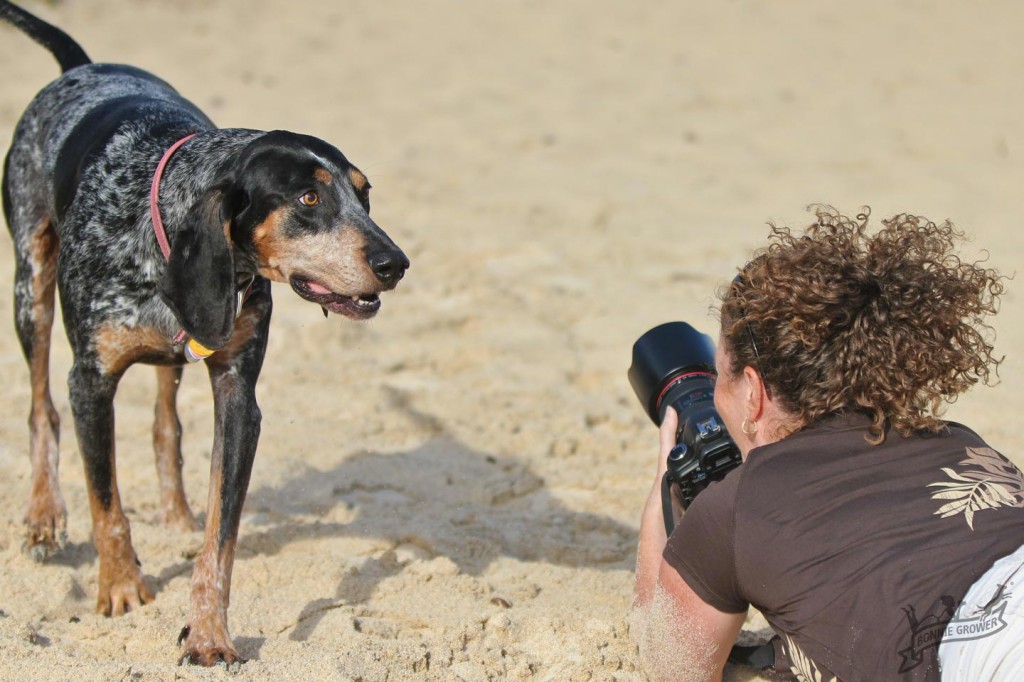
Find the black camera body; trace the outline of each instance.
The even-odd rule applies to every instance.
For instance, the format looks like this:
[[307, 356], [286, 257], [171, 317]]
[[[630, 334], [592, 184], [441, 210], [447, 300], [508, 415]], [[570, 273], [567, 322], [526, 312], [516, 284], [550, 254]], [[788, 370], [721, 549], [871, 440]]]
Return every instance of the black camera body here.
[[[632, 364], [628, 371], [629, 381], [646, 412], [656, 425], [660, 425], [669, 406], [673, 407], [679, 415], [679, 425], [676, 435], [676, 445], [669, 454], [667, 471], [663, 485], [663, 495], [675, 484], [683, 510], [710, 482], [719, 480], [742, 463], [741, 453], [726, 429], [713, 404], [714, 387], [717, 376], [714, 364], [715, 349], [711, 339], [684, 322], [669, 322], [653, 328], [640, 337], [633, 346]], [[666, 527], [670, 534], [673, 524], [669, 503], [666, 498]]]

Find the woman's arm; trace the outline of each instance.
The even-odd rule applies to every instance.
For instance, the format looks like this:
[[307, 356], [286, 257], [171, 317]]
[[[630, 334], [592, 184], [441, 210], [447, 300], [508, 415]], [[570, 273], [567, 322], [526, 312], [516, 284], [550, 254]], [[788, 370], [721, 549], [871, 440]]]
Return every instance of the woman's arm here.
[[674, 446], [678, 416], [670, 407], [660, 429], [661, 446], [656, 477], [642, 515], [638, 550], [633, 609], [630, 621], [630, 629], [649, 672], [659, 679], [696, 681], [719, 680], [733, 643], [745, 619], [745, 615], [721, 612], [708, 604], [695, 594], [677, 572], [663, 560], [662, 553], [667, 542], [662, 511], [661, 484], [668, 452]]

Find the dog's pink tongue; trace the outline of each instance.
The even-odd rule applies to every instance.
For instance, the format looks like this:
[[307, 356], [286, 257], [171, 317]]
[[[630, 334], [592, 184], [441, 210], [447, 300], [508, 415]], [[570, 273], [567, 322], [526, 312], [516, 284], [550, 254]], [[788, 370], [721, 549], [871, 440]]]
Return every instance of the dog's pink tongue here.
[[331, 291], [325, 287], [313, 281], [308, 281], [307, 286], [310, 291], [316, 294], [331, 294]]

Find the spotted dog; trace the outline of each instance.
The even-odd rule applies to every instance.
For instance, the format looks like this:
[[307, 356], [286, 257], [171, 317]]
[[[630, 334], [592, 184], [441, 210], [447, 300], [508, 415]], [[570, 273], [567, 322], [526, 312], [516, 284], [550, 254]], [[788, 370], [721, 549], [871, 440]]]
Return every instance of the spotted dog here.
[[214, 394], [215, 430], [203, 549], [195, 561], [187, 623], [180, 636], [181, 660], [206, 665], [239, 660], [227, 628], [230, 580], [241, 514], [262, 421], [254, 392], [265, 354], [272, 305], [270, 281], [287, 282], [298, 296], [351, 319], [367, 319], [378, 313], [381, 292], [394, 288], [410, 264], [405, 255], [369, 216], [369, 181], [339, 150], [320, 139], [290, 132], [216, 128], [209, 118], [161, 79], [131, 66], [94, 63], [70, 36], [5, 0], [0, 0], [0, 16], [53, 53], [63, 73], [36, 96], [18, 123], [5, 161], [2, 192], [4, 214], [16, 248], [14, 295], [17, 334], [30, 369], [32, 485], [26, 515], [28, 552], [43, 559], [65, 544], [66, 508], [57, 482], [59, 421], [49, 388], [49, 354], [55, 290], [59, 292], [65, 326], [74, 357], [69, 377], [69, 398], [86, 475], [99, 569], [97, 610], [119, 616], [154, 599], [144, 581], [118, 491], [115, 470], [113, 398], [121, 375], [135, 362], [156, 365], [158, 383], [154, 439], [163, 522], [176, 528], [197, 529], [182, 488], [179, 422], [175, 406], [178, 383], [186, 360], [205, 361]]

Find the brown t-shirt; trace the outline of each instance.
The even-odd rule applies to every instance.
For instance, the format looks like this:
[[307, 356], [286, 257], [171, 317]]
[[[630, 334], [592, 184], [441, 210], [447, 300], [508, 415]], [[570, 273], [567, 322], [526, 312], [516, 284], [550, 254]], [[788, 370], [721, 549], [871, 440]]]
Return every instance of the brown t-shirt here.
[[938, 643], [966, 591], [994, 562], [1024, 545], [1024, 474], [967, 428], [952, 423], [940, 434], [903, 438], [891, 431], [883, 444], [872, 446], [864, 440], [870, 421], [861, 414], [833, 417], [770, 445], [752, 450], [744, 464], [699, 494], [668, 541], [663, 557], [705, 602], [724, 612], [739, 613], [754, 605], [782, 637], [793, 670], [807, 680], [939, 680]]

